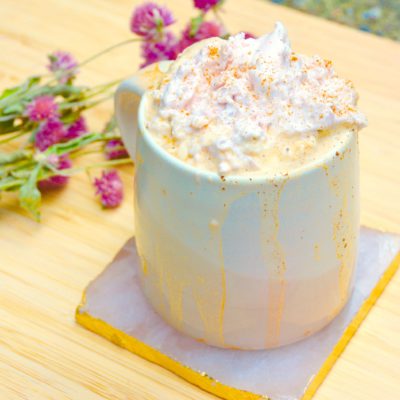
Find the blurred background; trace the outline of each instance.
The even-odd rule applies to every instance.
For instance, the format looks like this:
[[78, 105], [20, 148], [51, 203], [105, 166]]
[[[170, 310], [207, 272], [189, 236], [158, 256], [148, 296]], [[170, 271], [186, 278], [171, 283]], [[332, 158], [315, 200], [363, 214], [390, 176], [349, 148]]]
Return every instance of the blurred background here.
[[399, 41], [400, 39], [400, 0], [270, 0], [271, 2], [294, 8], [304, 12], [322, 17], [378, 35], [390, 38]]

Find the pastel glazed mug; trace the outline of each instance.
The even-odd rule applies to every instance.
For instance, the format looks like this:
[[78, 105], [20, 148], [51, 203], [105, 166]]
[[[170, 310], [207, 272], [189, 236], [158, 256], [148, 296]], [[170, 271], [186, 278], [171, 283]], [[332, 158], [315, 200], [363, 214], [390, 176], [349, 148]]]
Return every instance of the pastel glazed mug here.
[[145, 296], [154, 308], [167, 322], [178, 330], [198, 340], [220, 347], [243, 349], [263, 349], [276, 347], [297, 341], [319, 330], [330, 322], [344, 306], [351, 292], [356, 261], [359, 223], [358, 139], [356, 133], [347, 135], [340, 148], [326, 153], [322, 158], [285, 175], [236, 176], [221, 177], [215, 173], [197, 169], [174, 157], [157, 144], [146, 126], [146, 109], [149, 103], [146, 89], [171, 67], [170, 62], [163, 62], [140, 71], [137, 75], [121, 84], [115, 95], [116, 116], [126, 145], [135, 164], [134, 195], [136, 242], [141, 261], [140, 275]]

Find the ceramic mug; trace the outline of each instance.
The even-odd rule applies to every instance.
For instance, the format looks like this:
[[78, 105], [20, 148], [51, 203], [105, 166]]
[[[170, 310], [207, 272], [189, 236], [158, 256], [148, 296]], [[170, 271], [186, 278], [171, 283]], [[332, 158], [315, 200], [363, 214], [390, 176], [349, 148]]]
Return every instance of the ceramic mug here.
[[151, 305], [167, 322], [178, 330], [199, 340], [220, 347], [246, 349], [264, 349], [280, 346], [302, 339], [328, 324], [344, 306], [351, 292], [356, 261], [359, 223], [358, 141], [356, 132], [346, 137], [341, 149], [328, 152], [320, 159], [285, 175], [233, 176], [221, 177], [216, 173], [199, 170], [174, 157], [157, 144], [147, 128], [146, 111], [148, 104], [147, 87], [170, 68], [170, 62], [163, 62], [140, 71], [135, 77], [122, 83], [116, 92], [115, 103], [117, 118], [125, 144], [135, 164], [134, 197], [136, 242], [141, 261], [141, 279], [144, 292]]

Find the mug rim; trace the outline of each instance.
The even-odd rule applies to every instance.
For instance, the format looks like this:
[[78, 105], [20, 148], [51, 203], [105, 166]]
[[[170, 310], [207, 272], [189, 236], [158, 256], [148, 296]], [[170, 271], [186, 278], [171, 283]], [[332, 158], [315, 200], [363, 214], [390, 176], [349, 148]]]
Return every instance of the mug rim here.
[[189, 175], [195, 176], [198, 179], [203, 178], [208, 181], [221, 182], [221, 178], [225, 182], [231, 182], [237, 184], [258, 184], [268, 182], [277, 183], [289, 179], [295, 179], [311, 173], [329, 163], [335, 158], [338, 151], [342, 154], [345, 150], [349, 148], [353, 139], [353, 135], [358, 135], [358, 131], [347, 128], [352, 134], [348, 135], [347, 139], [341, 143], [339, 148], [336, 147], [331, 149], [320, 159], [314, 160], [291, 171], [275, 173], [271, 174], [267, 172], [259, 172], [253, 176], [249, 175], [237, 175], [231, 174], [223, 176], [216, 172], [198, 168], [187, 163], [172, 155], [156, 142], [156, 141], [147, 129], [145, 123], [145, 109], [148, 99], [148, 91], [145, 91], [140, 101], [138, 113], [138, 130], [146, 143], [157, 155], [167, 163]]

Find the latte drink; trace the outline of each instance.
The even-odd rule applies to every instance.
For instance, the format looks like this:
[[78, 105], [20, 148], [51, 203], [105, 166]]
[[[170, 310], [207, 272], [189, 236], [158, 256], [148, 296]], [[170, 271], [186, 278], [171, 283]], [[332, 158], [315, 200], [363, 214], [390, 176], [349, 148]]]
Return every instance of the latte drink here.
[[[123, 136], [135, 164], [135, 237], [142, 268], [140, 274], [144, 293], [156, 312], [177, 330], [209, 344], [225, 348], [258, 349], [272, 348], [300, 340], [326, 326], [343, 308], [351, 293], [356, 262], [359, 224], [358, 133], [367, 121], [357, 109], [357, 95], [350, 81], [337, 77], [331, 62], [316, 56], [310, 57], [292, 52], [284, 25], [277, 23], [274, 32], [256, 39], [246, 39], [242, 33], [228, 39], [212, 38], [189, 47], [173, 62], [162, 62], [121, 85], [116, 94], [116, 112]], [[152, 74], [160, 76], [157, 82], [145, 90]]]
[[216, 172], [222, 176], [230, 175], [283, 174], [300, 168], [306, 164], [320, 159], [331, 149], [338, 149], [349, 135], [355, 134], [366, 122], [364, 116], [356, 110], [357, 95], [350, 81], [339, 78], [333, 70], [332, 63], [317, 56], [310, 57], [294, 53], [291, 49], [286, 30], [279, 22], [271, 34], [255, 39], [245, 39], [243, 33], [226, 40], [215, 38], [209, 39], [192, 46], [175, 62], [157, 88], [149, 93], [151, 99], [147, 127], [160, 146], [175, 157], [199, 169]]

